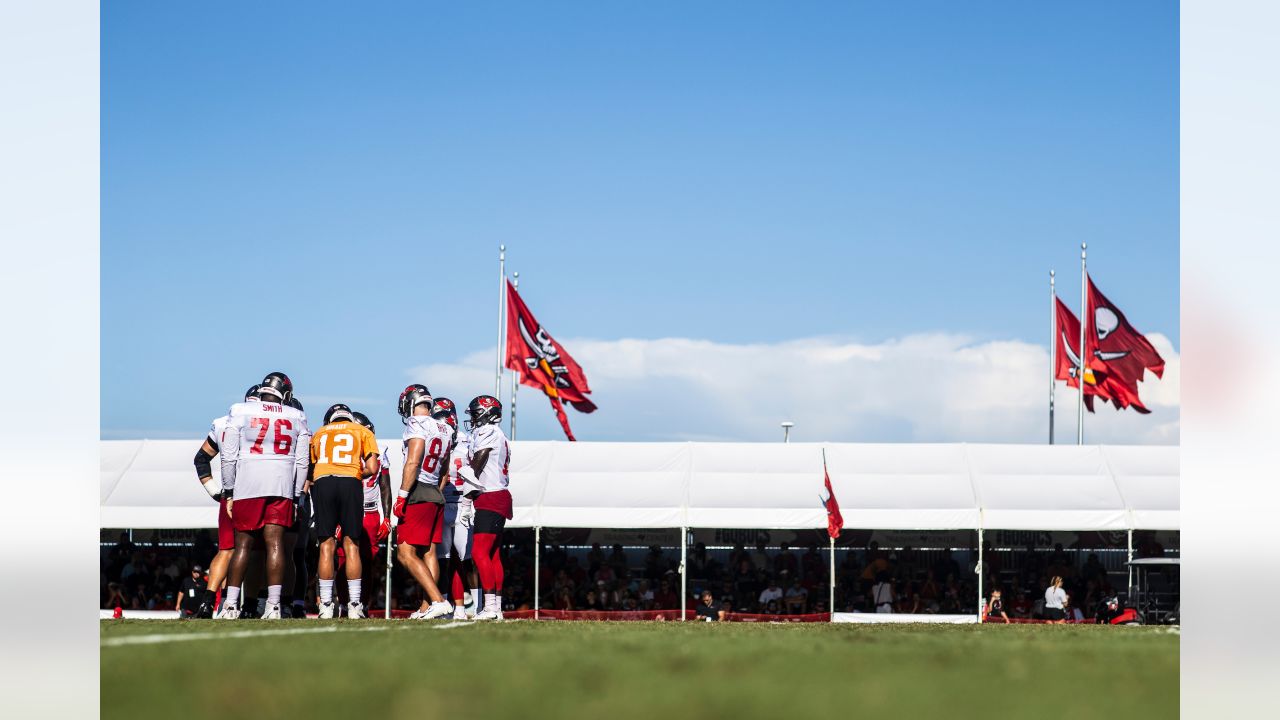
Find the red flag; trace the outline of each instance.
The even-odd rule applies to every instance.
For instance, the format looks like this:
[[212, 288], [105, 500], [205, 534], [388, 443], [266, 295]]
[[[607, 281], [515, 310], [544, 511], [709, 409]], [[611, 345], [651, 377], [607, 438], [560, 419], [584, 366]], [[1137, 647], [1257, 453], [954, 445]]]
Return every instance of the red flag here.
[[518, 373], [522, 384], [541, 389], [548, 397], [569, 440], [575, 440], [561, 401], [567, 402], [580, 412], [589, 413], [597, 409], [587, 396], [591, 392], [582, 369], [564, 349], [546, 331], [531, 313], [509, 280], [507, 286], [508, 321], [507, 326], [506, 367]]
[[[1057, 341], [1055, 345], [1055, 356], [1056, 378], [1067, 382], [1068, 387], [1078, 387], [1077, 375], [1079, 371], [1079, 355], [1078, 351], [1080, 331], [1080, 321], [1060, 298], [1056, 298], [1057, 326]], [[1087, 365], [1084, 369], [1085, 389], [1085, 405], [1089, 411], [1093, 412], [1093, 397], [1097, 396], [1109, 401], [1110, 397], [1107, 386], [1099, 383], [1099, 379], [1093, 370]]]
[[828, 534], [833, 539], [838, 539], [843, 526], [843, 518], [831, 484], [824, 453], [823, 459], [824, 471], [825, 497], [820, 496], [827, 511], [828, 519]]
[[1130, 406], [1140, 412], [1149, 412], [1140, 402], [1137, 386], [1148, 369], [1161, 378], [1165, 363], [1151, 343], [1127, 321], [1123, 313], [1103, 295], [1089, 279], [1087, 283], [1088, 316], [1092, 321], [1087, 331], [1085, 344], [1089, 368], [1102, 377], [1118, 409]]

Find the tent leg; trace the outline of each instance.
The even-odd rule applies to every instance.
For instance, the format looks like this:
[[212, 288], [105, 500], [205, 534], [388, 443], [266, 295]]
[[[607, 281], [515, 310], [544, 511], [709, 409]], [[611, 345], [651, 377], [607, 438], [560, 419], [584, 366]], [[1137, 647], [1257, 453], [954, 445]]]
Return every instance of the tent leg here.
[[541, 548], [540, 536], [541, 526], [535, 526], [534, 578], [533, 584], [534, 588], [534, 599], [533, 604], [535, 620], [539, 619], [540, 603], [540, 546]]
[[1133, 589], [1133, 570], [1132, 563], [1134, 559], [1133, 538], [1133, 528], [1127, 530], [1127, 563], [1126, 563], [1128, 575], [1127, 592], [1126, 590], [1128, 602], [1132, 603]]
[[978, 613], [979, 623], [982, 619], [982, 612], [985, 606], [984, 582], [985, 572], [983, 564], [984, 558], [984, 528], [978, 528], [978, 559], [976, 570], [978, 577], [977, 587], [978, 589]]
[[386, 561], [385, 566], [384, 599], [384, 619], [391, 619], [391, 608], [390, 608], [392, 593], [392, 571], [394, 542], [395, 528], [393, 527], [387, 539]]
[[679, 568], [681, 579], [681, 597], [679, 611], [680, 621], [686, 620], [686, 607], [688, 602], [687, 583], [687, 544], [689, 531], [689, 527], [681, 527], [681, 559]]
[[831, 619], [834, 619], [835, 607], [834, 601], [835, 599], [836, 575], [835, 552], [835, 537], [829, 537], [829, 554], [830, 558], [829, 569], [829, 603], [828, 608]]

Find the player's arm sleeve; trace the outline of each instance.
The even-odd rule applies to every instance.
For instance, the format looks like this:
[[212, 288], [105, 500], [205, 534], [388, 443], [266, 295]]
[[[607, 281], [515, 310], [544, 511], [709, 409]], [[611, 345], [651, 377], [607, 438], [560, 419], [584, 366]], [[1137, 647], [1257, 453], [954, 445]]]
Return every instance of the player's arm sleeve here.
[[212, 477], [212, 468], [211, 464], [216, 452], [212, 454], [208, 452], [209, 442], [207, 438], [206, 440], [200, 447], [194, 457], [194, 465], [197, 477], [202, 483]]
[[233, 498], [236, 478], [236, 474], [240, 445], [241, 434], [237, 425], [229, 425], [227, 429], [223, 434], [220, 450], [222, 465], [221, 477], [224, 497]]
[[[311, 451], [305, 453], [301, 452], [295, 453], [295, 472], [294, 495], [295, 499], [301, 494], [309, 475], [311, 467]], [[310, 448], [312, 437], [304, 421], [299, 434], [298, 442]]]

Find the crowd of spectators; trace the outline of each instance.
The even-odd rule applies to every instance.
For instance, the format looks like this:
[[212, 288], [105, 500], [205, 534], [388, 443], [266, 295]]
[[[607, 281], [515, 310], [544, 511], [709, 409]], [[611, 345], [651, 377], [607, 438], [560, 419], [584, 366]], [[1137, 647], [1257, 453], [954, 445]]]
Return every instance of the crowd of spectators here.
[[162, 545], [156, 540], [142, 547], [131, 541], [127, 532], [122, 532], [116, 543], [104, 551], [100, 576], [100, 607], [139, 610], [172, 610], [176, 608], [177, 597], [192, 566], [206, 562], [215, 554], [213, 544], [206, 534], [192, 545]]

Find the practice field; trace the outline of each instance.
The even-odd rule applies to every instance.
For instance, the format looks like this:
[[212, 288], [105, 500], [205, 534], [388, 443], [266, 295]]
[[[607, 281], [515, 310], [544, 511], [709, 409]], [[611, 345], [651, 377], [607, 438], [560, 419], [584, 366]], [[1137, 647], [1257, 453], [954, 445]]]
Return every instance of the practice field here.
[[826, 718], [831, 716], [889, 718], [1170, 718], [1178, 715], [1179, 636], [1161, 627], [920, 625], [639, 623], [508, 621], [500, 624], [400, 621], [105, 621], [101, 624], [101, 705], [103, 718], [335, 718], [420, 719], [433, 718], [590, 718], [597, 720], [688, 718]]

